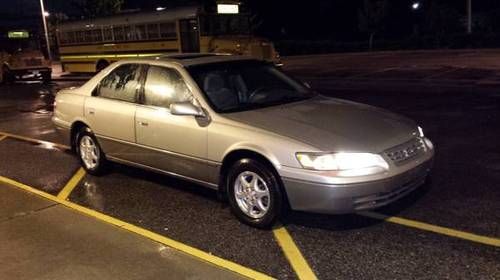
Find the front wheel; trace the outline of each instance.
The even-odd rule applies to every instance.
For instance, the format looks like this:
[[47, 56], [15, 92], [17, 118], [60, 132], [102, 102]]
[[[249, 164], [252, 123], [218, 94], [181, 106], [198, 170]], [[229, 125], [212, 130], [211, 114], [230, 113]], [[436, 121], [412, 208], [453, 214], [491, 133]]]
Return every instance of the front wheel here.
[[259, 228], [270, 228], [275, 224], [282, 214], [284, 197], [280, 187], [279, 180], [271, 168], [257, 160], [251, 159], [242, 159], [235, 163], [231, 168], [228, 174], [226, 185], [229, 203], [233, 214], [241, 221], [251, 226]]
[[75, 144], [76, 142], [76, 148], [81, 164], [86, 171], [90, 174], [95, 175], [99, 175], [105, 172], [107, 166], [107, 162], [104, 154], [98, 143], [96, 138], [92, 132], [88, 128], [84, 128], [77, 134]]

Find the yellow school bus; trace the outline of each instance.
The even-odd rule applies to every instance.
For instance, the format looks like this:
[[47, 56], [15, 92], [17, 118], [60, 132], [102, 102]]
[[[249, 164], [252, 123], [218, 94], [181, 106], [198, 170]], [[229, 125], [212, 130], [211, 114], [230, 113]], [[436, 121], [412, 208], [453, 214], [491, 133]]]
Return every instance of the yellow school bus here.
[[57, 35], [61, 62], [64, 71], [71, 72], [97, 72], [113, 62], [121, 59], [150, 56], [156, 56], [171, 53], [211, 52], [222, 53], [243, 54], [280, 64], [280, 58], [272, 43], [268, 40], [251, 35], [249, 16], [233, 10], [218, 10], [218, 12], [206, 12], [204, 8], [196, 6], [174, 8], [151, 12], [140, 12], [124, 14], [109, 17], [75, 21], [61, 24], [57, 28]]

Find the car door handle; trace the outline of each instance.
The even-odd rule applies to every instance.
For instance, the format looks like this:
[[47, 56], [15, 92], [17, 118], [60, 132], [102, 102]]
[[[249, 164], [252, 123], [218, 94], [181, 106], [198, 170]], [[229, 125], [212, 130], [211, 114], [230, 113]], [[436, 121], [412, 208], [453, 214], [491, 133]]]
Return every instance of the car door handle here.
[[89, 108], [88, 110], [88, 114], [91, 115], [95, 115], [95, 110], [93, 108]]
[[138, 124], [142, 126], [147, 126], [150, 125], [146, 122], [139, 121]]

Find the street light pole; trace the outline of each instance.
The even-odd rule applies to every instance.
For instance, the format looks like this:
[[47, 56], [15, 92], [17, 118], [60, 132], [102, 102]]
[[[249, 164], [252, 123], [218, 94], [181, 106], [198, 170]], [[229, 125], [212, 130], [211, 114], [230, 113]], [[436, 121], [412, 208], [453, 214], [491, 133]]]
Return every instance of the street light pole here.
[[470, 34], [472, 33], [472, 0], [467, 0], [467, 33]]
[[47, 51], [49, 60], [52, 60], [50, 46], [50, 42], [49, 37], [47, 24], [46, 17], [46, 12], [45, 12], [43, 0], [40, 0], [41, 13], [43, 22], [44, 31], [46, 43]]

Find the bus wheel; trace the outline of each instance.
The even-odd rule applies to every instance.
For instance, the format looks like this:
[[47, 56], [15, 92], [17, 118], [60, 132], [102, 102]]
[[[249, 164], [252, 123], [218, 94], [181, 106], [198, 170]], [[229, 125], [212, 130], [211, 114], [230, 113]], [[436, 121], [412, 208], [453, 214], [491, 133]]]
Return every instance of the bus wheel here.
[[109, 66], [109, 63], [106, 61], [104, 60], [102, 60], [98, 62], [96, 66], [96, 73], [98, 73], [108, 66]]
[[52, 74], [51, 71], [45, 71], [47, 72], [42, 72], [42, 79], [43, 83], [45, 83], [46, 84], [51, 82], [52, 76], [51, 78]]
[[2, 69], [2, 79], [4, 83], [9, 84], [13, 83], [15, 81], [15, 77], [13, 73], [5, 65]]

